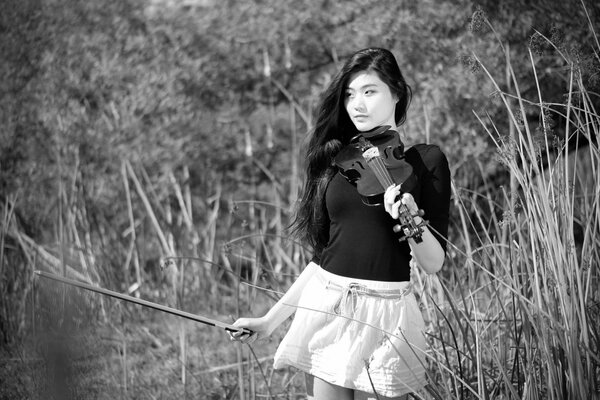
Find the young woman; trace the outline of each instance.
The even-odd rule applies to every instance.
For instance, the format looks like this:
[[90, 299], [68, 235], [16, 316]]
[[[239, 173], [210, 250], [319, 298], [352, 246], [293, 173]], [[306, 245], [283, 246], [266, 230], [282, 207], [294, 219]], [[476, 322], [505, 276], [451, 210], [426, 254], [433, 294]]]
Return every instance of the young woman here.
[[[292, 365], [307, 374], [307, 393], [311, 399], [401, 399], [425, 386], [425, 340], [423, 335], [424, 323], [410, 284], [410, 265], [417, 265], [428, 274], [439, 271], [444, 261], [450, 196], [450, 175], [446, 158], [436, 145], [417, 144], [405, 150], [404, 158], [412, 167], [417, 183], [406, 194], [398, 184], [386, 189], [381, 206], [365, 206], [355, 186], [343, 177], [334, 162], [335, 156], [355, 135], [388, 125], [395, 131], [405, 120], [411, 92], [392, 53], [382, 48], [368, 48], [357, 52], [347, 61], [323, 95], [316, 123], [307, 151], [307, 175], [303, 194], [294, 223], [295, 230], [314, 248], [314, 257], [287, 292], [262, 318], [240, 318], [234, 325], [254, 330], [254, 335], [234, 334], [233, 339], [248, 343], [271, 334], [275, 328], [295, 312], [294, 321], [275, 354], [274, 368]], [[401, 205], [405, 205], [413, 217], [414, 224], [422, 228], [421, 241], [411, 237], [402, 239], [397, 219]], [[419, 209], [423, 210], [427, 225], [419, 214]]]

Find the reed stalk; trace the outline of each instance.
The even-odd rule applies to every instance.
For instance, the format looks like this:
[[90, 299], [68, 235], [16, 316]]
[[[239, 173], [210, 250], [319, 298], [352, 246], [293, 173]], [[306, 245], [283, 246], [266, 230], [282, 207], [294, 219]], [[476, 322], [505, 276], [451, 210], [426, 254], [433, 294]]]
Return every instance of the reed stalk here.
[[[438, 313], [438, 332], [432, 342], [437, 383], [435, 388], [451, 398], [586, 399], [598, 397], [600, 357], [598, 351], [597, 331], [593, 328], [598, 317], [599, 293], [594, 289], [600, 282], [599, 256], [600, 212], [598, 205], [600, 180], [595, 172], [600, 164], [600, 153], [596, 140], [599, 134], [600, 118], [582, 79], [579, 67], [566, 56], [568, 94], [564, 104], [547, 104], [537, 77], [535, 58], [529, 53], [531, 67], [537, 90], [537, 99], [525, 99], [507, 56], [506, 85], [501, 86], [481, 60], [474, 56], [495, 88], [497, 97], [503, 104], [510, 126], [508, 136], [503, 136], [493, 120], [476, 115], [485, 131], [496, 144], [500, 160], [510, 174], [511, 190], [484, 207], [465, 191], [454, 190], [455, 205], [462, 228], [459, 239], [449, 246], [464, 258], [461, 275], [469, 276], [467, 294], [457, 300], [450, 289], [457, 283], [452, 277], [443, 282], [451, 312]], [[550, 113], [562, 116], [565, 122], [558, 141], [546, 118]], [[526, 117], [532, 109], [534, 105], [540, 117], [540, 126], [531, 126]], [[447, 381], [462, 383], [453, 387], [445, 385]], [[503, 212], [500, 220], [492, 216]], [[493, 194], [482, 194], [491, 199]]]

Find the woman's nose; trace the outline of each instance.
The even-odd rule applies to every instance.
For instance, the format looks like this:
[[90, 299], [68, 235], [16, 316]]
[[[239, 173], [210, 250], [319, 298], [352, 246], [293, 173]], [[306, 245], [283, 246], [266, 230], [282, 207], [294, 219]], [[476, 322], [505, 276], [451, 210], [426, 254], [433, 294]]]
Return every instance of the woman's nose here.
[[353, 99], [352, 107], [357, 111], [364, 111], [364, 102], [361, 96], [358, 96]]

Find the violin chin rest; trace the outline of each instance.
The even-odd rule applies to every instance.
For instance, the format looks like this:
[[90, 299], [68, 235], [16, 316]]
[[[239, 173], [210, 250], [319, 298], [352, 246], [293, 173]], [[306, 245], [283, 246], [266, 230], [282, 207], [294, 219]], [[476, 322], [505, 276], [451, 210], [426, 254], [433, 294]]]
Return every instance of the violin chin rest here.
[[382, 125], [384, 126], [380, 126], [368, 131], [360, 133], [351, 139], [351, 142], [358, 138], [358, 137], [362, 136], [368, 139], [381, 134], [391, 129], [391, 126], [387, 125]]

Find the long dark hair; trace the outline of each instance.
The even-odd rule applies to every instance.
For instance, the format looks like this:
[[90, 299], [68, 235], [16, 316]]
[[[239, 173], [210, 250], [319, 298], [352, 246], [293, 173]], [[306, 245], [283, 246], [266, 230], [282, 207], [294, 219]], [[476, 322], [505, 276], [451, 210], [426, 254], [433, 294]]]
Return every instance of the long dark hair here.
[[380, 48], [368, 48], [359, 51], [352, 55], [333, 79], [329, 86], [322, 95], [318, 109], [316, 123], [307, 145], [306, 164], [306, 174], [303, 193], [292, 226], [294, 232], [314, 248], [315, 255], [319, 256], [328, 242], [328, 227], [329, 223], [325, 206], [325, 191], [336, 170], [332, 163], [335, 156], [343, 146], [349, 143], [350, 139], [358, 133], [347, 113], [344, 104], [344, 95], [350, 78], [356, 73], [366, 71], [375, 72], [382, 81], [387, 84], [391, 91], [398, 99], [395, 110], [395, 120], [397, 125], [401, 125], [405, 120], [412, 93], [410, 86], [406, 83], [394, 56], [390, 51]]

